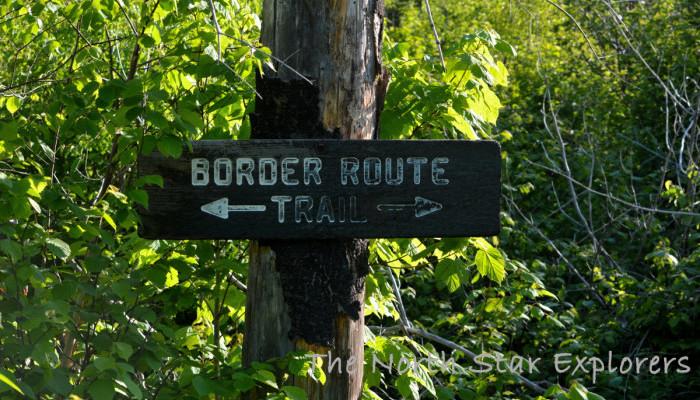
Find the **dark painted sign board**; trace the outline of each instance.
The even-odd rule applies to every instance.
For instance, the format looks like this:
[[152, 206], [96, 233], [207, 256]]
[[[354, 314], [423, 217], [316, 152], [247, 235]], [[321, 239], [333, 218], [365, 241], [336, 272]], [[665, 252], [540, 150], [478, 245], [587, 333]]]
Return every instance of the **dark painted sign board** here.
[[244, 141], [198, 141], [178, 159], [167, 158], [157, 153], [139, 157], [139, 175], [161, 175], [164, 187], [148, 186], [149, 207], [140, 211], [142, 223], [140, 233], [144, 238], [177, 239], [277, 239], [489, 236], [499, 233], [500, 169], [500, 149], [495, 141], [441, 141], [263, 140]]

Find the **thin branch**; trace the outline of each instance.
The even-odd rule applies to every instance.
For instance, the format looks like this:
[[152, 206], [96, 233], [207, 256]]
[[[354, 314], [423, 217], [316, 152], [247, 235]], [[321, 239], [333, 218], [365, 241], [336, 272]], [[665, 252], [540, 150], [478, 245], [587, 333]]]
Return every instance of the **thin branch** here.
[[402, 299], [397, 281], [393, 275], [393, 271], [388, 266], [387, 269], [395, 296], [397, 300], [401, 322], [401, 326], [404, 327], [404, 332], [408, 333], [405, 328], [413, 326], [408, 318]]
[[218, 22], [217, 14], [215, 10], [213, 0], [209, 0], [213, 22], [216, 29], [217, 34], [218, 56], [218, 60], [222, 60], [221, 39], [221, 33], [222, 31], [220, 26]]
[[[418, 328], [414, 327], [408, 318], [403, 304], [397, 281], [393, 275], [393, 271], [388, 267], [387, 268], [399, 309], [401, 328], [407, 335], [417, 335], [443, 345], [454, 350], [459, 351], [468, 356], [473, 363], [477, 359], [477, 355], [464, 347], [452, 341]], [[544, 393], [546, 390], [537, 384], [517, 373], [513, 371], [513, 375], [527, 387], [539, 393]]]
[[[554, 125], [554, 133], [556, 133], [556, 138], [560, 146], [562, 162], [566, 176], [568, 177], [567, 181], [570, 193], [572, 197], [574, 208], [581, 223], [584, 227], [593, 244], [595, 251], [600, 251], [612, 262], [617, 265], [594, 233], [592, 227], [592, 221], [590, 221], [584, 216], [578, 200], [578, 195], [572, 182], [573, 175], [568, 162], [566, 146], [563, 139], [556, 114], [554, 111], [551, 100], [549, 88], [545, 90], [545, 99], [543, 103], [543, 123], [545, 128], [550, 134], [552, 133], [547, 122], [546, 110], [545, 108], [548, 103], [549, 109]], [[589, 179], [592, 179], [593, 175], [592, 171]]]
[[441, 63], [444, 73], [446, 70], [446, 66], [442, 49], [441, 43], [435, 24], [431, 10], [429, 0], [424, 0], [425, 5], [429, 20], [435, 40]]
[[646, 68], [658, 82], [665, 92], [672, 98], [673, 98], [675, 103], [685, 111], [689, 111], [690, 103], [679, 95], [676, 90], [672, 91], [669, 87], [654, 70], [648, 63], [636, 46], [632, 42], [629, 36], [627, 35], [626, 30], [621, 24], [619, 14], [615, 11], [610, 1], [603, 1], [611, 13], [612, 19], [622, 36], [625, 40], [630, 48]]
[[285, 61], [274, 55], [263, 50], [249, 42], [239, 38], [234, 37], [223, 32], [222, 31], [221, 35], [226, 37], [237, 41], [247, 46], [253, 50], [261, 53], [269, 57], [294, 73], [298, 76], [303, 80], [312, 85], [315, 83], [309, 79], [294, 68]]
[[134, 24], [128, 15], [124, 6], [122, 3], [122, 0], [117, 0], [116, 2], [121, 11], [128, 23], [130, 27], [135, 38], [139, 39], [139, 35], [137, 30]]
[[[449, 348], [463, 353], [469, 357], [474, 363], [478, 356], [466, 348], [454, 342], [419, 328], [411, 327], [405, 327], [404, 329], [413, 335], [416, 335], [435, 342]], [[538, 393], [543, 393], [547, 390], [536, 383], [513, 371], [511, 373], [527, 387]]]
[[104, 177], [101, 182], [98, 192], [91, 203], [94, 207], [105, 194], [113, 178], [115, 165], [117, 161], [116, 162], [115, 158], [118, 148], [118, 140], [121, 135], [119, 133], [115, 133], [115, 136], [112, 142], [110, 153], [108, 157], [108, 162], [107, 171]]
[[586, 33], [582, 28], [576, 19], [567, 11], [563, 7], [556, 3], [550, 0], [546, 0], [549, 4], [553, 6], [563, 13], [575, 24], [576, 28], [580, 31], [587, 43], [593, 54], [596, 59], [600, 58], [594, 48], [591, 41]]
[[218, 22], [217, 14], [214, 5], [213, 0], [209, 0], [209, 4], [211, 9], [211, 13], [215, 28], [217, 37], [218, 49], [218, 56], [217, 62], [220, 63], [230, 71], [255, 93], [258, 98], [262, 99], [262, 97], [258, 91], [249, 83], [242, 77], [231, 67], [226, 63], [222, 57], [221, 46], [221, 36], [224, 35]]
[[235, 286], [240, 290], [245, 293], [247, 292], [247, 286], [242, 282], [232, 273], [228, 277], [229, 282], [233, 284]]
[[526, 162], [534, 166], [539, 167], [570, 180], [573, 184], [579, 186], [592, 193], [606, 198], [613, 201], [638, 210], [654, 213], [666, 214], [674, 216], [683, 216], [700, 217], [700, 213], [685, 211], [681, 211], [662, 209], [651, 207], [647, 207], [632, 203], [619, 198], [610, 194], [601, 192], [586, 185], [572, 178], [568, 177], [562, 172], [538, 163], [533, 162], [529, 160], [523, 160]]
[[512, 199], [505, 198], [517, 212], [536, 232], [542, 239], [546, 241], [563, 261], [566, 265], [586, 287], [591, 292], [595, 298], [603, 307], [608, 308], [607, 304], [602, 297], [577, 269], [563, 254], [553, 242], [550, 238], [549, 239], [529, 217], [528, 219]]

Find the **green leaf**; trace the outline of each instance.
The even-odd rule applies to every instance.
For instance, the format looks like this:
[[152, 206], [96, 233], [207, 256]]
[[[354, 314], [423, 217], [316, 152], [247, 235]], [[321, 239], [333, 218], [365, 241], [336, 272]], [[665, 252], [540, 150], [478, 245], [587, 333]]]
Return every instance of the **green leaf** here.
[[192, 380], [192, 384], [197, 392], [200, 396], [205, 396], [209, 394], [214, 393], [215, 389], [212, 381], [209, 379], [200, 375], [196, 375]]
[[497, 249], [493, 248], [487, 251], [478, 250], [475, 261], [479, 272], [482, 276], [488, 276], [493, 281], [498, 283], [502, 282], [505, 277], [505, 262], [501, 253]]
[[19, 261], [22, 257], [23, 249], [21, 245], [9, 239], [0, 240], [0, 250], [5, 254], [10, 257], [13, 262]]
[[472, 239], [472, 242], [478, 249], [475, 260], [476, 265], [479, 272], [482, 276], [486, 276], [493, 281], [500, 283], [505, 277], [505, 260], [500, 251], [483, 238]]
[[139, 41], [141, 45], [145, 48], [151, 48], [155, 46], [156, 42], [153, 38], [145, 34], [140, 37]]
[[27, 198], [27, 199], [31, 207], [39, 214], [41, 213], [41, 208], [37, 201], [33, 199], [30, 197]]
[[21, 100], [18, 97], [12, 96], [6, 99], [5, 105], [6, 109], [12, 114], [13, 114], [19, 109], [21, 104]]
[[102, 217], [106, 223], [111, 226], [116, 233], [117, 227], [114, 221], [110, 215], [106, 213], [102, 213]]
[[17, 122], [13, 120], [8, 122], [0, 122], [0, 141], [15, 141], [18, 137], [18, 126]]
[[10, 378], [11, 374], [4, 372], [0, 369], [0, 381], [8, 386], [12, 389], [21, 394], [24, 395], [24, 393], [14, 382], [14, 376], [13, 379]]
[[294, 386], [284, 386], [283, 385], [282, 390], [284, 392], [288, 399], [295, 400], [307, 400], [308, 398], [306, 392], [302, 389], [298, 387]]
[[127, 194], [130, 199], [135, 203], [139, 204], [146, 208], [148, 208], [148, 195], [146, 191], [144, 190], [139, 189], [130, 190]]
[[157, 147], [160, 153], [166, 156], [174, 158], [179, 158], [182, 153], [182, 145], [181, 141], [177, 138], [171, 135], [167, 135], [159, 139], [157, 143]]
[[107, 370], [116, 369], [116, 362], [113, 358], [109, 357], [96, 356], [92, 364], [100, 371], [104, 371]]
[[513, 57], [517, 56], [517, 53], [514, 47], [507, 42], [501, 39], [498, 39], [496, 43], [495, 48], [499, 51], [506, 54], [507, 55]]
[[252, 377], [257, 381], [265, 384], [276, 389], [278, 388], [274, 374], [272, 372], [265, 370], [258, 370], [253, 373]]
[[68, 244], [62, 240], [57, 238], [46, 238], [46, 244], [48, 248], [56, 257], [66, 260], [71, 254], [71, 250]]
[[474, 130], [467, 120], [455, 110], [450, 106], [447, 111], [447, 116], [450, 120], [455, 128], [464, 134], [468, 139], [473, 140], [479, 139]]
[[495, 93], [491, 89], [486, 86], [482, 86], [476, 93], [469, 97], [467, 101], [469, 112], [478, 119], [486, 122], [490, 124], [495, 124], [499, 114], [499, 111], [502, 106], [500, 101]]
[[395, 383], [397, 388], [401, 394], [401, 397], [405, 399], [411, 399], [418, 400], [420, 396], [418, 384], [413, 380], [408, 377], [409, 376], [404, 375], [396, 379]]
[[234, 387], [242, 392], [246, 392], [250, 390], [255, 386], [255, 382], [248, 374], [241, 372], [235, 372], [232, 377], [233, 379]]
[[119, 356], [125, 360], [129, 359], [133, 353], [133, 347], [127, 343], [121, 342], [114, 342], [113, 345], [116, 352]]
[[577, 383], [575, 383], [571, 385], [569, 392], [569, 398], [573, 400], [587, 400], [588, 396], [588, 392], [586, 388], [582, 386]]
[[382, 139], [397, 139], [409, 135], [415, 124], [413, 118], [408, 114], [403, 114], [394, 109], [390, 108], [381, 113], [381, 121], [380, 126]]
[[104, 269], [106, 269], [109, 265], [110, 260], [104, 256], [96, 255], [90, 255], [85, 257], [84, 264], [85, 268], [90, 272], [94, 273], [98, 273]]
[[587, 395], [587, 399], [590, 400], [605, 400], [605, 398], [597, 394], [592, 392], [588, 392]]
[[165, 288], [169, 288], [178, 284], [179, 282], [178, 274], [178, 270], [172, 267], [170, 267], [168, 272], [166, 273], [165, 280]]
[[136, 180], [136, 185], [140, 187], [140, 186], [149, 185], [154, 185], [163, 188], [163, 186], [164, 182], [162, 176], [158, 175], [146, 175], [138, 178], [137, 182]]
[[112, 380], [104, 379], [98, 379], [89, 386], [88, 392], [93, 399], [106, 400], [111, 400], [115, 393], [114, 384]]
[[143, 399], [143, 394], [140, 388], [137, 383], [133, 381], [130, 377], [125, 374], [123, 374], [122, 378], [122, 382], [121, 382], [131, 393], [134, 399], [140, 400]]
[[154, 42], [154, 46], [160, 44], [162, 40], [159, 29], [156, 25], [149, 25], [145, 30], [145, 34], [149, 36]]
[[29, 177], [27, 180], [29, 184], [29, 188], [27, 189], [27, 193], [31, 196], [39, 198], [44, 189], [46, 188], [49, 182], [48, 178], [41, 177], [43, 178], [38, 178]]
[[201, 342], [198, 334], [189, 326], [178, 330], [175, 335], [176, 342], [181, 346], [189, 349], [193, 349], [201, 344]]
[[445, 288], [451, 293], [457, 290], [460, 286], [462, 282], [461, 277], [462, 272], [464, 269], [464, 265], [460, 261], [453, 259], [445, 258], [438, 263], [435, 270], [435, 275], [438, 283], [438, 287]]
[[56, 368], [51, 372], [49, 380], [47, 382], [47, 387], [52, 391], [63, 396], [67, 397], [71, 392], [73, 388], [71, 384], [69, 379], [68, 370], [63, 368]]

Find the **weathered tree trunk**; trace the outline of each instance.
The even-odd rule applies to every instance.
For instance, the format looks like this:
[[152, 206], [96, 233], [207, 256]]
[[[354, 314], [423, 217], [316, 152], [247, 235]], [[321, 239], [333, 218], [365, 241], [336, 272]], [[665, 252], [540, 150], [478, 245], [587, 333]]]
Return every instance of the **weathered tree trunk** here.
[[[376, 137], [378, 121], [388, 80], [381, 65], [381, 49], [383, 0], [264, 0], [262, 41], [282, 63], [276, 62], [276, 72], [270, 71], [256, 83], [261, 97], [256, 102], [256, 112], [251, 117], [253, 138], [312, 138], [371, 139]], [[292, 350], [307, 350], [341, 359], [341, 370], [334, 369], [323, 386], [308, 378], [295, 383], [306, 389], [310, 399], [360, 399], [362, 387], [364, 318], [363, 313], [364, 279], [367, 272], [367, 242], [363, 240], [316, 240], [312, 241], [278, 241], [251, 243], [244, 353], [244, 362], [262, 361], [281, 356]], [[315, 83], [310, 85], [300, 74]]]

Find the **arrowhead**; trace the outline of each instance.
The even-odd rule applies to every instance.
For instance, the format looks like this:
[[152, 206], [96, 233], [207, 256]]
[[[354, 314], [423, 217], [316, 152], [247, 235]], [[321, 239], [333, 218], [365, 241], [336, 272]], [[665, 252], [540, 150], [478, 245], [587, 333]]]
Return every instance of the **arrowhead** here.
[[415, 216], [418, 218], [426, 216], [435, 212], [439, 211], [443, 208], [442, 204], [416, 195], [415, 200]]
[[228, 198], [222, 198], [209, 203], [205, 204], [201, 206], [201, 211], [223, 219], [228, 219], [229, 215], [228, 202]]

